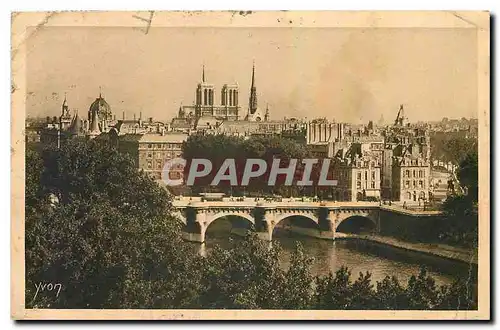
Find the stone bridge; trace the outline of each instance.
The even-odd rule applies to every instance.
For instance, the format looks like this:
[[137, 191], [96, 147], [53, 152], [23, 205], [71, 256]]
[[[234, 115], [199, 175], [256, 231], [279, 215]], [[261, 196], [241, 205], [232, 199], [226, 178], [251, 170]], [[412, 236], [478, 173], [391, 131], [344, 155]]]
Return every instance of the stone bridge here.
[[[369, 228], [373, 231], [378, 231], [380, 227], [380, 213], [381, 209], [389, 210], [395, 212], [411, 213], [411, 211], [381, 205], [377, 202], [309, 202], [295, 201], [273, 202], [261, 202], [250, 199], [239, 201], [205, 201], [184, 199], [172, 201], [176, 214], [185, 225], [183, 236], [187, 241], [205, 242], [205, 234], [209, 226], [216, 220], [224, 217], [233, 216], [246, 220], [248, 224], [247, 228], [253, 228], [262, 239], [271, 241], [274, 229], [281, 221], [293, 217], [308, 218], [314, 225], [305, 227], [289, 225], [288, 229], [309, 236], [334, 240], [339, 226], [355, 217], [358, 224]], [[434, 215], [434, 211], [418, 212], [419, 216]]]

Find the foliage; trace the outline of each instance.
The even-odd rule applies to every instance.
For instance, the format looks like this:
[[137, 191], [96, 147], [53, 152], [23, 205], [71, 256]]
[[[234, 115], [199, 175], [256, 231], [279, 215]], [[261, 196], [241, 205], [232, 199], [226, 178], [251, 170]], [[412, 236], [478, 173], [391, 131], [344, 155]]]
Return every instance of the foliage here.
[[449, 242], [457, 244], [464, 244], [470, 246], [477, 246], [478, 220], [478, 157], [477, 152], [465, 155], [458, 171], [458, 177], [461, 183], [466, 188], [467, 195], [450, 195], [443, 204], [443, 210], [445, 214], [445, 218], [438, 231], [441, 238]]
[[478, 156], [477, 151], [466, 154], [464, 158], [461, 162], [458, 172], [458, 178], [461, 184], [467, 188], [467, 194], [474, 202], [478, 202]]
[[[312, 277], [310, 268], [312, 260], [306, 256], [300, 244], [293, 254], [288, 269], [279, 268], [283, 256], [280, 248], [274, 241], [272, 246], [252, 235], [226, 249], [216, 247], [205, 257], [196, 256], [187, 244], [181, 240], [179, 221], [172, 216], [170, 200], [166, 192], [147, 176], [134, 168], [130, 159], [111, 148], [98, 142], [71, 141], [60, 149], [26, 150], [26, 308], [197, 308], [272, 309], [477, 309], [475, 290], [470, 282], [457, 281], [450, 286], [438, 288], [424, 269], [403, 288], [394, 276], [373, 284], [370, 273], [362, 274], [352, 282], [350, 270], [342, 266], [335, 274]], [[56, 296], [54, 291], [38, 290], [40, 284], [62, 284], [60, 295]], [[256, 143], [246, 145], [258, 153], [261, 147]]]
[[203, 263], [203, 281], [204, 291], [200, 299], [201, 307], [206, 308], [262, 308], [271, 309], [280, 307], [282, 294], [281, 292], [285, 274], [279, 267], [279, 256], [282, 251], [278, 248], [269, 249], [266, 243], [250, 236], [227, 249], [223, 249], [217, 246], [211, 252]]
[[464, 160], [465, 156], [472, 153], [477, 152], [477, 139], [472, 139], [463, 137], [459, 137], [452, 134], [442, 134], [438, 135], [431, 136], [431, 144], [432, 146], [431, 153], [432, 158], [452, 163], [458, 165]]
[[[44, 149], [40, 158], [31, 153], [27, 153], [26, 208], [26, 301], [28, 307], [105, 308], [115, 307], [166, 306], [189, 306], [196, 296], [197, 272], [191, 272], [198, 260], [187, 251], [180, 237], [180, 222], [171, 216], [169, 199], [166, 192], [145, 175], [135, 170], [130, 160], [115, 150], [94, 142], [88, 143], [72, 141], [59, 150]], [[36, 286], [40, 283], [59, 283], [63, 286], [61, 295], [56, 300], [51, 292], [36, 292]], [[59, 202], [48, 203], [48, 194], [56, 195]], [[193, 278], [187, 284], [184, 278]]]
[[267, 164], [267, 170], [261, 177], [250, 179], [248, 186], [230, 187], [228, 181], [223, 181], [218, 185], [217, 189], [236, 196], [254, 192], [262, 194], [299, 195], [299, 191], [302, 187], [284, 185], [285, 175], [278, 175], [276, 185], [268, 187], [268, 178], [272, 163], [275, 158], [281, 159], [280, 168], [289, 166], [290, 159], [299, 159], [295, 179], [302, 178], [301, 165], [300, 159], [308, 158], [309, 152], [305, 145], [298, 144], [291, 139], [281, 138], [276, 136], [254, 137], [247, 139], [225, 135], [211, 135], [193, 134], [183, 145], [183, 156], [187, 163], [185, 177], [187, 177], [191, 161], [196, 158], [209, 159], [213, 164], [211, 173], [205, 177], [196, 179], [193, 189], [197, 192], [214, 189], [210, 184], [225, 159], [235, 159], [238, 183], [240, 184], [247, 159], [255, 158], [265, 160]]

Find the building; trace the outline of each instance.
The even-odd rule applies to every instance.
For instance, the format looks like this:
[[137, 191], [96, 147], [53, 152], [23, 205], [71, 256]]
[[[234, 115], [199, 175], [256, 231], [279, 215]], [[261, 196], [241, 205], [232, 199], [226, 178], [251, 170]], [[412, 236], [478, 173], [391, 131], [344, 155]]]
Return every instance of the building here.
[[61, 114], [60, 118], [54, 117], [51, 122], [50, 117], [47, 117], [47, 121], [44, 126], [40, 131], [40, 142], [45, 145], [52, 145], [59, 148], [66, 140], [78, 137], [84, 137], [89, 123], [80, 118], [77, 110], [73, 110], [73, 116], [70, 111], [66, 95], [61, 106]]
[[430, 184], [431, 170], [430, 161], [421, 155], [403, 154], [405, 155], [395, 157], [393, 167], [392, 184], [393, 200], [397, 200], [409, 204], [413, 204], [417, 203], [421, 204], [425, 201], [429, 200]]
[[171, 125], [173, 130], [186, 132], [188, 130], [212, 130], [223, 122], [231, 122], [240, 121], [243, 119], [247, 122], [251, 122], [270, 121], [269, 107], [264, 113], [258, 106], [257, 95], [257, 90], [255, 80], [255, 64], [252, 68], [251, 85], [247, 113], [243, 115], [239, 95], [239, 87], [237, 83], [224, 84], [220, 92], [220, 102], [218, 105], [216, 98], [217, 92], [214, 85], [206, 81], [205, 72], [205, 68], [203, 65], [202, 78], [197, 85], [195, 92], [195, 100], [193, 105], [185, 106], [180, 107], [177, 117], [173, 119]]
[[320, 122], [314, 121], [306, 124], [306, 143], [313, 157], [320, 158], [333, 158], [340, 147], [340, 143], [344, 137], [344, 124], [340, 123], [330, 123], [325, 120]]
[[228, 84], [224, 84], [221, 90], [220, 104], [216, 104], [216, 93], [215, 86], [212, 84], [207, 82], [205, 76], [205, 68], [203, 65], [202, 78], [198, 84], [195, 93], [195, 101], [193, 105], [189, 106], [182, 106], [178, 114], [178, 118], [183, 119], [192, 119], [193, 129], [201, 119], [202, 123], [205, 118], [214, 118], [218, 120], [227, 120], [232, 121], [239, 120], [241, 108], [239, 104], [239, 88], [236, 83]]
[[338, 183], [334, 188], [334, 200], [349, 201], [380, 200], [380, 181], [381, 165], [379, 157], [369, 152], [362, 154], [357, 153], [351, 157], [336, 158], [333, 173]]
[[[162, 133], [154, 133], [126, 134], [118, 137], [118, 141], [117, 146], [119, 151], [128, 154], [132, 159], [139, 170], [142, 170], [156, 180], [165, 179], [163, 169], [165, 162], [172, 159], [182, 157], [182, 143], [187, 140], [188, 134], [173, 132], [164, 132]], [[178, 179], [182, 174], [184, 169], [179, 166], [175, 166], [170, 172], [169, 178], [174, 179]]]
[[382, 152], [382, 198], [402, 202], [408, 204], [421, 204], [425, 201], [430, 201], [431, 156], [430, 151], [430, 132], [428, 127], [418, 126], [413, 126], [404, 122], [404, 111], [403, 106], [401, 106], [393, 126], [387, 127], [383, 133], [384, 137], [384, 148]]

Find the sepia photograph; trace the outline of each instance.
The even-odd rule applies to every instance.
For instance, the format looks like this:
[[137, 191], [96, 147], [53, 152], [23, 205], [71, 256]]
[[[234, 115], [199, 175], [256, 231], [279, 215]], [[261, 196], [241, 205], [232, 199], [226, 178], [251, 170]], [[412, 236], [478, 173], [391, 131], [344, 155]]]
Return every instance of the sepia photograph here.
[[269, 11], [83, 12], [18, 12], [12, 14], [11, 213], [11, 318], [16, 319], [43, 319], [318, 320], [420, 319], [425, 320], [489, 320], [490, 314], [490, 16], [488, 12], [330, 12]]

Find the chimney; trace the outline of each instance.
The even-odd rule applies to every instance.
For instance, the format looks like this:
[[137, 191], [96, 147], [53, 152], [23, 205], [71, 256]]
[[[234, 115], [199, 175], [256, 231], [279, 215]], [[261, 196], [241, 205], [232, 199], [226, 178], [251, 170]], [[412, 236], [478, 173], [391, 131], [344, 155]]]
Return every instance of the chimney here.
[[122, 114], [122, 119], [125, 120], [125, 111], [123, 111]]

